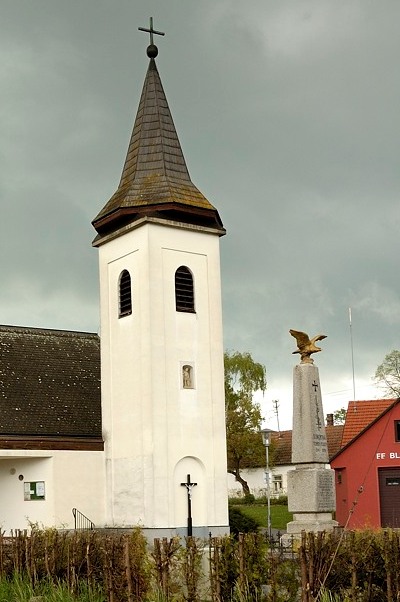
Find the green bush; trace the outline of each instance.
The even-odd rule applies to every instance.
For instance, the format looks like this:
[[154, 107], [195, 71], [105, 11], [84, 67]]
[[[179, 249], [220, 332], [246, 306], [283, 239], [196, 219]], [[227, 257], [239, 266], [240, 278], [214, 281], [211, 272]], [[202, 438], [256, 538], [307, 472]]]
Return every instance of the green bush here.
[[287, 495], [282, 495], [277, 498], [272, 498], [271, 501], [271, 505], [288, 505], [288, 499]]
[[245, 497], [243, 496], [238, 495], [237, 497], [230, 497], [228, 500], [228, 505], [231, 506], [245, 505], [246, 504]]
[[[278, 497], [271, 497], [270, 500], [270, 504], [273, 505], [286, 505], [287, 507], [288, 501], [287, 495], [282, 495]], [[264, 495], [255, 499], [255, 503], [257, 504], [261, 504], [266, 505], [267, 503], [267, 497], [268, 496]], [[242, 498], [243, 500], [246, 498]]]
[[[237, 506], [240, 505], [250, 505], [254, 504], [267, 505], [267, 496], [263, 495], [256, 498], [253, 494], [250, 494], [245, 496], [243, 495], [234, 496], [229, 498], [229, 505]], [[270, 497], [270, 505], [283, 505], [287, 506], [288, 502], [287, 495], [282, 495], [278, 497]]]
[[229, 507], [229, 523], [232, 535], [236, 536], [240, 533], [257, 532], [260, 526], [260, 523], [254, 519], [250, 517], [245, 515], [239, 508], [235, 507]]

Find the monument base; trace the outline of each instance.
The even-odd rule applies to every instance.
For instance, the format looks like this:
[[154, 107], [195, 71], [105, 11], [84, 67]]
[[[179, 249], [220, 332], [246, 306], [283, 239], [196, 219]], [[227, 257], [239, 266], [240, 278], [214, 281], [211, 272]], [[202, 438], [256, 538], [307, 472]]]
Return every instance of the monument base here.
[[331, 531], [338, 526], [338, 522], [332, 519], [332, 513], [335, 509], [334, 476], [334, 471], [319, 464], [313, 465], [299, 466], [288, 472], [288, 508], [293, 514], [294, 520], [288, 523], [286, 538], [294, 535], [300, 537], [302, 531], [310, 532]]
[[325, 513], [334, 512], [335, 506], [334, 471], [320, 464], [300, 466], [288, 472], [288, 508], [291, 513]]
[[288, 523], [286, 531], [288, 535], [296, 535], [300, 536], [302, 531], [311, 532], [332, 531], [338, 526], [338, 522], [332, 519], [332, 514], [328, 512], [326, 513], [297, 513], [293, 515], [294, 520]]

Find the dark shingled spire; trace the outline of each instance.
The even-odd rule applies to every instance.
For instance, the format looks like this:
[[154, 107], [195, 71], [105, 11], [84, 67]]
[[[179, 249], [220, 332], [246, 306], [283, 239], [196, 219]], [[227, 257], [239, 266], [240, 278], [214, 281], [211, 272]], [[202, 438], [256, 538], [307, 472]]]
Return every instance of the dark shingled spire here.
[[[192, 183], [178, 138], [154, 58], [157, 53], [147, 52], [151, 57], [127, 154], [119, 186], [113, 196], [92, 222], [98, 233], [97, 241], [103, 237], [115, 232], [120, 228], [143, 218], [153, 218], [184, 223], [202, 227], [217, 229], [220, 235], [225, 233], [219, 214], [213, 206]], [[153, 44], [149, 49], [156, 48]]]

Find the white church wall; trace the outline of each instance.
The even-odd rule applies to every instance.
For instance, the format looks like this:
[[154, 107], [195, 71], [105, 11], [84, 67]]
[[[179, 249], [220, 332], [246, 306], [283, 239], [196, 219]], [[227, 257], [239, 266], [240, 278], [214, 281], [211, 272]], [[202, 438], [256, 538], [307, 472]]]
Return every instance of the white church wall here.
[[70, 529], [74, 528], [74, 520], [72, 511], [74, 507], [98, 526], [104, 524], [105, 511], [104, 464], [104, 452], [98, 451], [54, 451], [53, 461], [54, 473], [54, 510], [53, 525], [60, 526]]
[[[107, 502], [106, 524], [131, 525], [130, 516], [135, 516], [139, 522], [143, 519], [146, 502], [143, 489], [143, 466], [147, 461], [147, 451], [151, 421], [146, 414], [151, 406], [150, 390], [146, 390], [144, 384], [147, 380], [151, 361], [149, 348], [142, 331], [148, 329], [148, 318], [140, 308], [148, 306], [148, 284], [143, 274], [145, 258], [139, 248], [146, 244], [145, 231], [138, 229], [134, 238], [130, 236], [117, 239], [99, 248], [101, 311], [102, 418], [104, 439], [106, 448]], [[125, 268], [131, 275], [133, 314], [118, 319], [118, 285], [120, 274]], [[144, 314], [141, 321], [140, 313]]]
[[30, 529], [33, 524], [42, 527], [74, 528], [72, 508], [75, 507], [86, 515], [95, 523], [104, 521], [104, 452], [92, 452], [54, 451], [50, 452], [1, 450], [0, 467], [0, 526], [5, 531]]
[[[108, 487], [113, 488], [107, 513], [108, 520], [121, 526], [132, 524], [133, 518], [152, 527], [176, 527], [176, 501], [182, 494], [180, 482], [186, 480], [186, 472], [173, 478], [178, 463], [185, 457], [198, 458], [205, 468], [207, 479], [199, 479], [198, 487], [206, 492], [207, 503], [198, 519], [201, 524], [227, 525], [225, 428], [222, 323], [218, 236], [191, 228], [175, 228], [148, 222], [99, 247], [100, 263], [103, 423], [109, 479]], [[175, 306], [175, 270], [183, 264], [194, 273], [196, 313], [177, 312]], [[118, 278], [124, 268], [132, 275], [133, 315], [118, 319]], [[193, 367], [194, 388], [185, 389], [182, 384], [182, 368], [186, 363]]]
[[[169, 409], [174, 408], [173, 412], [167, 411], [168, 429], [171, 442], [169, 473], [180, 459], [188, 455], [199, 458], [204, 465], [206, 481], [201, 480], [194, 495], [200, 496], [199, 489], [203, 488], [207, 499], [204, 516], [199, 516], [199, 524], [218, 524], [215, 516], [220, 515], [226, 495], [226, 482], [224, 470], [226, 466], [225, 435], [223, 358], [221, 304], [219, 278], [219, 239], [214, 235], [208, 236], [188, 230], [179, 230], [179, 246], [168, 248], [166, 242], [162, 251], [163, 274], [169, 275], [163, 307], [159, 308], [164, 314], [167, 347], [165, 351], [166, 378], [165, 403]], [[187, 265], [194, 275], [195, 299], [196, 314], [176, 313], [173, 275], [180, 265]], [[182, 375], [182, 363], [187, 363], [193, 367], [193, 389], [184, 389]], [[177, 475], [178, 482], [186, 479], [186, 473], [183, 469], [181, 477]], [[159, 383], [159, 395], [163, 383]], [[176, 487], [172, 480], [170, 486]]]
[[6, 457], [0, 458], [0, 523], [2, 530], [9, 534], [11, 530], [19, 530], [30, 529], [32, 525], [45, 526], [53, 525], [54, 509], [53, 482], [53, 462], [51, 457], [42, 456], [32, 457], [26, 452], [19, 453], [12, 451], [13, 456], [9, 457], [2, 451]]
[[190, 481], [193, 485], [190, 488], [191, 504], [191, 513], [193, 525], [204, 525], [207, 521], [207, 501], [206, 488], [200, 484], [205, 482], [206, 475], [205, 468], [198, 458], [186, 457], [180, 460], [177, 464], [173, 476], [173, 482], [177, 484], [175, 495], [175, 524], [180, 525], [185, 525], [188, 517], [188, 487], [182, 484], [187, 482], [188, 475], [190, 475]]

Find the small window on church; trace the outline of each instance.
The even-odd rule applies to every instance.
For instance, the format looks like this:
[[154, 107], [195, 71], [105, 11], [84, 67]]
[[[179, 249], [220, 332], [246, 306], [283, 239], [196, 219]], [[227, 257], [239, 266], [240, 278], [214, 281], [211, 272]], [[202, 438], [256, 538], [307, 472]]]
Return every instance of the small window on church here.
[[132, 314], [132, 306], [131, 283], [131, 278], [129, 273], [126, 269], [120, 274], [119, 285], [119, 317], [123, 317]]
[[175, 277], [175, 289], [176, 311], [183, 312], [195, 312], [194, 303], [194, 293], [193, 276], [189, 269], [185, 266], [181, 266], [176, 270]]

